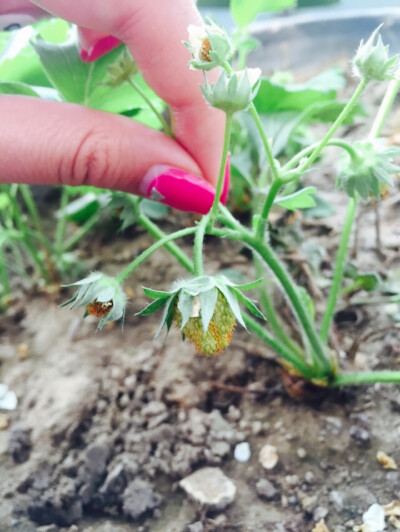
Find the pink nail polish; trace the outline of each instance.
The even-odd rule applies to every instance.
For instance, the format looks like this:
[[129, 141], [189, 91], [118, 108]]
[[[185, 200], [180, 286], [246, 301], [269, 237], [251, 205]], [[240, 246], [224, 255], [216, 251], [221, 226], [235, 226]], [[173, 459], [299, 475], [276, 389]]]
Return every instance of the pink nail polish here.
[[[186, 212], [191, 212], [199, 214], [207, 214], [212, 206], [215, 194], [215, 190], [210, 183], [185, 171], [164, 165], [156, 165], [148, 171], [141, 185], [141, 193], [153, 200], [162, 202], [173, 208]], [[229, 186], [230, 169], [228, 160], [225, 173], [224, 186], [221, 198], [221, 202], [225, 203], [228, 194]]]
[[80, 51], [80, 56], [82, 61], [87, 62], [92, 62], [96, 60], [100, 57], [106, 54], [121, 44], [121, 41], [115, 37], [111, 36], [106, 36], [97, 41], [90, 45], [87, 45], [87, 43], [83, 44]]
[[221, 203], [225, 204], [227, 200], [229, 192], [230, 180], [230, 154], [228, 154], [227, 161], [225, 169], [223, 188], [221, 195], [220, 200]]

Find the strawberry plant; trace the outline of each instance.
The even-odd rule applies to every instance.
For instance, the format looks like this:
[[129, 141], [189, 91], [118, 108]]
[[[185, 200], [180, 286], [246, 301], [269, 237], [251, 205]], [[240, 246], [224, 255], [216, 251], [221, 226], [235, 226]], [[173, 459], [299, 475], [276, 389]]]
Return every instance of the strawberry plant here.
[[[124, 318], [126, 299], [122, 286], [124, 281], [153, 253], [164, 246], [186, 269], [189, 276], [162, 291], [151, 288], [144, 288], [145, 295], [154, 300], [138, 314], [145, 316], [157, 311], [163, 312], [158, 333], [174, 324], [182, 332], [182, 338], [190, 340], [199, 354], [218, 355], [228, 348], [237, 322], [262, 339], [276, 354], [280, 363], [290, 375], [302, 378], [320, 386], [332, 387], [380, 382], [400, 382], [400, 371], [343, 372], [330, 340], [332, 321], [342, 287], [350, 237], [358, 204], [372, 196], [379, 198], [383, 187], [392, 186], [392, 176], [400, 171], [393, 158], [400, 156], [400, 149], [386, 147], [379, 135], [399, 87], [397, 55], [391, 57], [387, 46], [383, 44], [378, 28], [358, 49], [352, 61], [353, 72], [359, 83], [347, 103], [336, 100], [336, 92], [343, 82], [343, 74], [332, 70], [325, 79], [326, 86], [315, 81], [297, 87], [281, 73], [272, 79], [263, 78], [260, 68], [246, 68], [247, 53], [257, 45], [249, 36], [248, 25], [257, 13], [249, 10], [245, 2], [232, 1], [232, 13], [238, 27], [232, 38], [214, 22], [208, 21], [201, 27], [189, 27], [186, 45], [192, 55], [188, 68], [204, 71], [204, 83], [200, 90], [210, 105], [223, 111], [226, 116], [225, 134], [217, 186], [212, 204], [195, 225], [167, 234], [147, 215], [144, 199], [121, 193], [111, 193], [109, 207], [118, 209], [125, 225], [138, 222], [157, 240], [114, 278], [96, 271], [75, 284], [79, 288], [67, 305], [85, 308], [85, 314], [98, 315], [100, 328], [108, 321]], [[342, 149], [336, 184], [347, 200], [347, 210], [324, 310], [318, 312], [308, 291], [298, 284], [273, 246], [271, 209], [278, 205], [291, 212], [315, 206], [315, 188], [302, 186], [302, 177], [320, 161], [325, 151], [332, 146]], [[253, 268], [247, 283], [236, 285], [221, 273], [211, 276], [204, 265], [204, 239], [206, 234], [240, 243], [251, 253]], [[334, 136], [339, 128], [363, 112], [359, 99], [371, 82], [382, 82], [389, 81], [387, 90], [368, 137], [352, 144]], [[132, 86], [138, 91], [137, 72], [124, 52], [108, 72], [107, 85], [94, 85], [86, 104], [104, 102], [104, 90]], [[235, 205], [250, 213], [248, 225], [221, 202], [230, 151], [231, 155]], [[36, 46], [41, 60], [50, 72], [53, 85], [67, 98], [80, 97], [71, 86], [66, 91], [44, 43], [37, 41]], [[295, 323], [295, 335], [290, 335], [271, 294], [272, 283], [279, 286]], [[150, 101], [146, 108], [155, 112], [155, 127], [163, 128], [166, 134], [171, 135], [171, 128], [157, 106]], [[312, 139], [306, 126], [315, 121], [330, 124], [321, 139]], [[194, 237], [193, 256], [186, 255], [175, 241], [186, 236]], [[151, 197], [163, 203], [163, 192], [154, 187]], [[210, 83], [207, 72], [218, 69], [218, 79]], [[254, 290], [254, 301], [243, 294], [246, 289]], [[274, 131], [272, 116], [278, 120], [280, 126]]]

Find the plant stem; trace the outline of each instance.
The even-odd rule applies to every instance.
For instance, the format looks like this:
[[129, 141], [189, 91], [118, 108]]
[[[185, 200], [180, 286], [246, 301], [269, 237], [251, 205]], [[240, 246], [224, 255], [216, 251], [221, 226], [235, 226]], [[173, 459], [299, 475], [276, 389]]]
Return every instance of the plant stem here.
[[275, 339], [265, 330], [264, 326], [260, 324], [246, 313], [241, 314], [246, 325], [254, 332], [282, 358], [284, 359], [294, 366], [304, 377], [309, 378], [315, 377], [315, 373], [313, 369], [308, 366], [303, 360], [295, 355], [285, 346]]
[[98, 213], [96, 212], [89, 218], [85, 222], [79, 229], [77, 229], [73, 235], [65, 241], [60, 252], [60, 254], [64, 253], [75, 246], [88, 232], [92, 229], [99, 219]]
[[170, 126], [145, 93], [140, 87], [132, 78], [126, 80], [138, 93], [146, 103], [161, 123], [163, 129], [165, 134], [172, 138], [173, 134], [172, 130]]
[[389, 84], [375, 118], [369, 134], [369, 138], [372, 139], [379, 137], [382, 128], [392, 105], [399, 90], [400, 86], [400, 80], [394, 79], [396, 80], [391, 80]]
[[336, 375], [331, 382], [329, 386], [336, 387], [347, 385], [373, 384], [378, 382], [387, 383], [395, 382], [398, 383], [400, 382], [400, 371], [384, 371], [367, 372], [345, 373]]
[[272, 303], [267, 284], [265, 279], [264, 270], [262, 263], [259, 257], [255, 255], [254, 260], [255, 271], [256, 273], [256, 278], [263, 278], [264, 280], [262, 285], [260, 286], [259, 293], [261, 307], [266, 317], [268, 323], [274, 334], [286, 348], [295, 353], [300, 359], [304, 359], [303, 353], [298, 345], [287, 335], [283, 326], [276, 312]]
[[[292, 169], [305, 157], [319, 146], [319, 141], [302, 150], [290, 159], [282, 168], [282, 179], [284, 179], [284, 175], [287, 171]], [[349, 153], [351, 157], [356, 157], [356, 152], [351, 145], [346, 142], [339, 139], [331, 139], [326, 145], [326, 147], [331, 146], [336, 146], [340, 147], [344, 149]]]
[[327, 145], [329, 141], [334, 134], [341, 125], [348, 115], [366, 87], [369, 81], [362, 79], [356, 89], [351, 98], [347, 103], [335, 121], [322, 140], [309, 157], [299, 169], [299, 174], [303, 174], [313, 163]]
[[[335, 265], [333, 280], [326, 308], [322, 322], [320, 336], [322, 341], [326, 343], [328, 338], [329, 330], [342, 280], [344, 265], [346, 258], [348, 245], [357, 205], [357, 197], [353, 198], [349, 198], [349, 201]], [[400, 87], [400, 81], [392, 80], [387, 89], [372, 126], [369, 135], [370, 140], [376, 138], [380, 133], [391, 106]]]
[[299, 322], [311, 345], [313, 354], [315, 370], [316, 374], [313, 377], [324, 377], [328, 378], [332, 376], [332, 369], [330, 363], [325, 354], [325, 349], [300, 299], [294, 282], [285, 270], [269, 246], [257, 239], [249, 233], [242, 233], [242, 240], [257, 252], [270, 268], [278, 279], [291, 303]]
[[216, 219], [218, 211], [221, 196], [224, 184], [224, 179], [228, 155], [231, 129], [232, 121], [232, 115], [226, 114], [225, 132], [224, 134], [223, 149], [216, 190], [212, 206], [209, 213], [209, 218], [208, 227], [212, 227]]
[[3, 248], [4, 247], [0, 246], [0, 282], [2, 286], [2, 291], [0, 292], [1, 296], [9, 295], [11, 292], [9, 281], [8, 277], [7, 270]]
[[204, 237], [207, 226], [209, 222], [209, 216], [207, 215], [202, 217], [202, 219], [198, 225], [195, 235], [194, 245], [193, 250], [194, 274], [197, 276], [201, 276], [204, 274], [203, 263], [203, 245]]
[[123, 270], [122, 270], [115, 279], [121, 283], [143, 262], [149, 257], [158, 249], [165, 246], [169, 242], [176, 239], [195, 233], [198, 227], [190, 227], [173, 233], [164, 237], [156, 242], [144, 251], [135, 259]]
[[69, 197], [69, 192], [67, 187], [63, 186], [61, 190], [61, 196], [59, 210], [60, 216], [57, 224], [55, 238], [55, 246], [56, 254], [60, 257], [63, 251], [65, 235], [67, 220], [65, 212], [68, 203]]
[[47, 284], [51, 284], [52, 281], [50, 273], [41, 259], [34, 244], [31, 239], [29, 229], [22, 217], [18, 206], [10, 191], [9, 195], [13, 210], [13, 214], [15, 221], [17, 227], [23, 236], [23, 241], [31, 256], [33, 260], [37, 266], [43, 278]]
[[273, 156], [272, 149], [269, 142], [262, 124], [258, 113], [255, 107], [253, 102], [250, 103], [249, 109], [261, 138], [265, 151], [268, 163], [271, 169], [273, 180], [278, 180], [280, 176], [275, 160]]
[[348, 244], [356, 211], [357, 202], [357, 198], [349, 198], [349, 200], [343, 228], [335, 264], [333, 279], [324, 315], [322, 321], [320, 335], [322, 342], [326, 343], [327, 342], [329, 330], [333, 316], [342, 280], [343, 271], [347, 253]]
[[[165, 244], [165, 248], [176, 258], [181, 265], [191, 273], [195, 272], [194, 271], [193, 262], [174, 242], [169, 242]], [[149, 232], [152, 236], [158, 240], [164, 239], [167, 235], [143, 213], [140, 213], [137, 220], [140, 225]]]
[[267, 222], [268, 217], [270, 210], [279, 191], [282, 185], [282, 181], [278, 178], [279, 179], [274, 179], [270, 187], [263, 206], [257, 227], [255, 229], [255, 235], [257, 239], [262, 240], [264, 239]]
[[31, 191], [28, 185], [20, 184], [19, 188], [26, 205], [29, 213], [31, 217], [36, 230], [39, 233], [43, 233], [42, 227], [39, 215], [34, 201], [32, 195]]

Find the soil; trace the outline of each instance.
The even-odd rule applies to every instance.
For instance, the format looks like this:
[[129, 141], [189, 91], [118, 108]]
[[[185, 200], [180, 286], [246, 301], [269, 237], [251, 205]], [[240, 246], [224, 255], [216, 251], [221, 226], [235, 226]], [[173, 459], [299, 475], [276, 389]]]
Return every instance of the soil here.
[[[138, 317], [134, 314], [148, 303], [139, 286], [164, 289], [184, 272], [166, 252], [159, 251], [129, 281], [130, 305], [123, 332], [117, 324], [95, 333], [96, 320], [58, 306], [67, 294], [31, 293], [14, 302], [1, 318], [0, 380], [18, 395], [18, 409], [7, 414], [8, 426], [0, 431], [0, 532], [51, 532], [63, 529], [84, 532], [138, 531], [169, 532], [234, 531], [308, 532], [323, 518], [330, 531], [343, 532], [362, 522], [362, 515], [374, 501], [382, 505], [400, 499], [400, 472], [384, 469], [375, 456], [381, 449], [400, 464], [400, 387], [386, 384], [307, 393], [295, 382], [289, 388], [272, 352], [249, 333], [237, 329], [231, 347], [218, 358], [197, 357], [191, 344], [182, 342], [176, 330], [165, 340], [152, 341], [160, 316]], [[400, 330], [393, 325], [383, 306], [350, 306], [342, 300], [334, 337], [340, 348], [341, 365], [347, 369], [400, 369]], [[307, 184], [317, 183], [322, 195], [336, 206], [336, 214], [322, 220], [299, 218], [281, 229], [289, 244], [286, 255], [304, 253], [304, 243], [312, 242], [327, 251], [322, 264], [327, 278], [331, 275], [332, 261], [344, 216], [344, 194], [332, 191], [336, 153], [330, 153], [321, 172], [307, 175]], [[385, 273], [399, 267], [400, 231], [398, 220], [400, 212], [399, 185], [381, 208], [382, 248], [378, 254], [375, 244], [373, 211], [365, 210], [359, 229], [358, 255], [354, 262], [362, 269]], [[235, 501], [223, 510], [211, 511], [190, 501], [179, 485], [180, 480], [203, 466], [219, 467], [237, 486]], [[97, 258], [87, 267], [113, 274], [151, 241], [138, 227], [132, 234], [111, 239], [98, 231], [87, 249]], [[208, 239], [206, 244], [207, 270], [212, 273], [229, 266], [246, 275], [249, 259], [230, 243]], [[275, 445], [280, 459], [272, 470], [263, 469], [257, 456], [265, 443]], [[236, 444], [249, 442], [251, 459], [243, 464], [233, 457]], [[347, 356], [352, 343], [373, 332], [361, 345], [353, 361]], [[345, 134], [360, 138], [368, 125], [360, 124], [346, 129]], [[389, 125], [391, 134], [400, 128], [399, 114], [393, 113]], [[369, 91], [372, 105], [380, 100], [381, 89]], [[325, 288], [315, 278], [312, 288], [318, 293]], [[302, 235], [301, 241], [288, 239], [292, 234]], [[190, 251], [190, 240], [183, 245]]]

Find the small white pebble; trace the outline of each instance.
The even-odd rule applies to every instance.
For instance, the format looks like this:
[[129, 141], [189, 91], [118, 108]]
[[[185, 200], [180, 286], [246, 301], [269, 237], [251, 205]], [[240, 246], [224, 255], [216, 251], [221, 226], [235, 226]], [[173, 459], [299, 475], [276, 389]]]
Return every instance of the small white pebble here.
[[303, 448], [298, 448], [297, 450], [297, 454], [300, 459], [304, 459], [307, 455], [307, 453], [305, 449]]
[[243, 463], [248, 462], [251, 456], [251, 452], [250, 447], [248, 442], [243, 442], [236, 445], [234, 451], [234, 457], [238, 462], [242, 462]]
[[269, 470], [275, 467], [279, 460], [279, 456], [276, 447], [270, 444], [265, 444], [261, 449], [259, 455], [259, 460], [261, 464], [264, 468]]
[[383, 507], [376, 503], [373, 503], [369, 508], [362, 516], [363, 524], [367, 526], [369, 532], [382, 532], [385, 528], [385, 513]]

